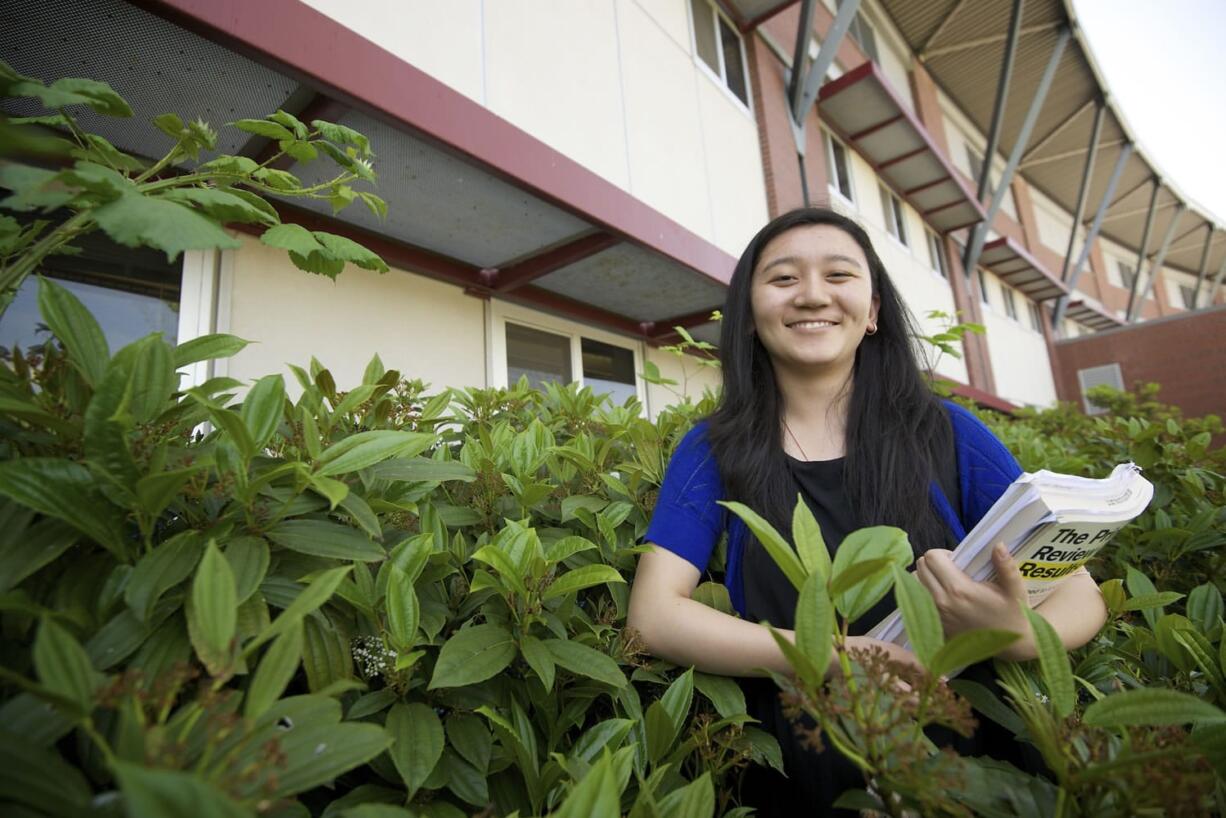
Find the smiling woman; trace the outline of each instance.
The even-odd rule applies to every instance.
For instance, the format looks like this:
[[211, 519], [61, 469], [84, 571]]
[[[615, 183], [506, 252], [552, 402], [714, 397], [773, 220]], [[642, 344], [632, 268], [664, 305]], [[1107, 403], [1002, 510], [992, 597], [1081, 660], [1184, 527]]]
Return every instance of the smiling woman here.
[[[957, 543], [1021, 471], [1013, 457], [971, 413], [933, 396], [915, 355], [913, 322], [862, 227], [831, 210], [811, 208], [784, 213], [761, 230], [742, 254], [731, 281], [723, 313], [720, 352], [725, 385], [719, 407], [683, 439], [670, 463], [645, 540], [658, 547], [641, 558], [631, 594], [628, 624], [639, 630], [649, 651], [676, 663], [740, 678], [749, 712], [780, 741], [787, 779], [763, 768], [749, 771], [742, 793], [760, 815], [839, 814], [831, 806], [843, 790], [864, 785], [857, 768], [833, 750], [817, 753], [800, 742], [765, 671], [791, 672], [778, 646], [760, 622], [767, 621], [793, 640], [798, 590], [736, 516], [726, 511], [721, 501], [744, 503], [781, 531], [787, 531], [798, 495], [813, 513], [831, 557], [853, 530], [877, 525], [893, 525], [906, 531], [914, 556], [927, 559], [920, 580], [951, 597], [979, 600], [961, 607], [944, 622], [947, 633], [987, 626], [1028, 631], [1011, 589], [1021, 583], [1014, 565], [1000, 565], [1001, 587], [977, 586], [948, 563], [929, 559]], [[1106, 615], [1095, 586], [1089, 579], [1077, 583], [1054, 609], [1057, 629], [1070, 645], [1089, 640]], [[725, 584], [740, 619], [707, 607], [690, 598], [722, 537], [727, 534]], [[854, 650], [880, 648], [901, 662], [916, 662], [908, 651], [863, 635], [896, 605], [890, 594], [851, 624], [847, 645]], [[1019, 745], [989, 722], [971, 739], [957, 744], [963, 754], [989, 753], [1020, 765]], [[990, 666], [969, 668], [965, 676], [993, 685]], [[1093, 631], [1071, 627], [1072, 620], [1091, 623]], [[1033, 644], [1010, 658], [1033, 656]]]

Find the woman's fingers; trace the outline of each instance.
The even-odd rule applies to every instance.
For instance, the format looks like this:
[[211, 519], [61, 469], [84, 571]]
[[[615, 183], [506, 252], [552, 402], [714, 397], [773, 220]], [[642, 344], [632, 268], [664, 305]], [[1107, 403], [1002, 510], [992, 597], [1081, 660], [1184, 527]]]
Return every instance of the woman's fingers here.
[[993, 550], [992, 557], [996, 570], [996, 583], [1003, 593], [1009, 598], [1017, 600], [1025, 600], [1027, 596], [1026, 588], [1016, 563], [1003, 543], [997, 543]]
[[944, 588], [934, 575], [926, 560], [926, 555], [920, 557], [916, 563], [916, 576], [933, 597], [939, 608], [943, 607], [947, 596]]

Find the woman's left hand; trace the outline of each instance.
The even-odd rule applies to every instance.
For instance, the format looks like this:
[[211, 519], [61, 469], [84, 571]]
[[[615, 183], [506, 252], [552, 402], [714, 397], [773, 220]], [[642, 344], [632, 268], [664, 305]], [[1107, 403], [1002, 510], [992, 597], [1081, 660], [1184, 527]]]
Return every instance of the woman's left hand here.
[[996, 578], [986, 582], [975, 582], [952, 562], [950, 550], [932, 549], [917, 560], [916, 576], [933, 596], [947, 636], [978, 628], [990, 628], [1013, 631], [1024, 637], [1029, 633], [1029, 625], [1021, 606], [1027, 599], [1026, 589], [1015, 562], [1001, 542], [993, 548], [992, 557], [996, 570]]

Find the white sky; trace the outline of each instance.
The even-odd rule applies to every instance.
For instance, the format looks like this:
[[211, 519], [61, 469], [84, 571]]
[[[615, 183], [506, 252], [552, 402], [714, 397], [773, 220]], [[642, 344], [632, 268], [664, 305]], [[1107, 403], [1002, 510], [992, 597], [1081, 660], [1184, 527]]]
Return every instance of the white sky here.
[[1157, 169], [1220, 224], [1226, 223], [1226, 158], [1221, 154], [1226, 124], [1226, 1], [1212, 0], [1073, 0], [1073, 5], [1094, 58], [1114, 99], [1114, 108], [1122, 114], [1144, 152]]

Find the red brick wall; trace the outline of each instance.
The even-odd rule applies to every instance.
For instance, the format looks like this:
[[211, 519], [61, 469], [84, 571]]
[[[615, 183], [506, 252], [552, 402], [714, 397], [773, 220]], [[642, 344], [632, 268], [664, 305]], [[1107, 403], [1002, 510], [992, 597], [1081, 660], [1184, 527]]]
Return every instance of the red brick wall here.
[[1088, 336], [1057, 341], [1054, 346], [1058, 364], [1054, 368], [1058, 395], [1063, 400], [1082, 402], [1077, 372], [1088, 367], [1119, 363], [1126, 389], [1138, 382], [1155, 382], [1161, 385], [1160, 400], [1180, 407], [1188, 417], [1212, 413], [1226, 416], [1226, 329], [1226, 305], [1199, 312], [1146, 322]]

